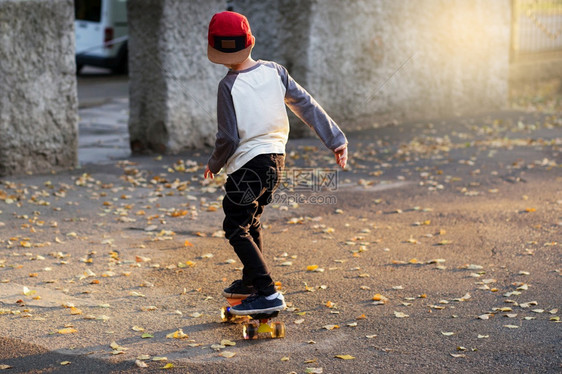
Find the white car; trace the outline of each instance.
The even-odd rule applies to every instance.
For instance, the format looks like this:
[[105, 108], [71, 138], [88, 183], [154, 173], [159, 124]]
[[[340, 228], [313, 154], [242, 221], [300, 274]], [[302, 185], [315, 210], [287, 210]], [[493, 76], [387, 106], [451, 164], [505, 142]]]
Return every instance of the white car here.
[[127, 11], [127, 0], [74, 0], [75, 12], [76, 64], [78, 74], [84, 65], [108, 68], [117, 73], [126, 73], [128, 69], [128, 53], [127, 42], [128, 34]]

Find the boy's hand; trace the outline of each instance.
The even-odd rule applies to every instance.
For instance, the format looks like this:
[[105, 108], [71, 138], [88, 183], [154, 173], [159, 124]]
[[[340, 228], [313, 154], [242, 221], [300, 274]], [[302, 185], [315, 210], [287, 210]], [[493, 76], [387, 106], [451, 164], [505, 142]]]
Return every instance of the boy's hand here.
[[206, 168], [204, 174], [204, 178], [207, 179], [207, 178], [214, 179], [214, 175], [210, 170], [208, 165], [206, 165]]
[[343, 169], [344, 169], [347, 163], [348, 156], [347, 145], [348, 144], [344, 144], [334, 150], [336, 161], [337, 164]]

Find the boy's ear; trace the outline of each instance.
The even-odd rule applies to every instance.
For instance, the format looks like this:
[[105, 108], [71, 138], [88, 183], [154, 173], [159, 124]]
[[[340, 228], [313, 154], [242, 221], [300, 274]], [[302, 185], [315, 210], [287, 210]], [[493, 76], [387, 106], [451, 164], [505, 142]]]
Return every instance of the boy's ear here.
[[252, 47], [255, 46], [255, 36], [252, 35]]

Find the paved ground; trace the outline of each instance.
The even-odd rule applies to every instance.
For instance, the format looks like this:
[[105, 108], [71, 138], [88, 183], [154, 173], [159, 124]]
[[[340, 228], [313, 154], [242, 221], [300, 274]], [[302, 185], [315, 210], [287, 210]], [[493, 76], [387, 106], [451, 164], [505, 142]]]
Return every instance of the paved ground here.
[[[560, 323], [562, 195], [562, 121], [557, 114], [503, 112], [477, 117], [384, 126], [348, 134], [352, 145], [350, 170], [338, 173], [335, 185], [333, 157], [314, 139], [291, 140], [288, 149], [288, 176], [299, 182], [291, 187], [290, 179], [266, 212], [266, 258], [291, 307], [277, 318], [288, 326], [285, 339], [242, 340], [241, 326], [220, 323], [221, 290], [239, 275], [240, 264], [219, 229], [222, 221], [220, 178], [211, 183], [201, 179], [207, 152], [161, 157], [121, 157], [117, 160], [84, 157], [82, 169], [55, 174], [0, 179], [0, 364], [12, 367], [7, 372], [59, 373], [94, 372], [160, 372], [167, 364], [171, 372], [212, 373], [287, 373], [458, 372], [498, 373], [513, 372], [559, 372], [562, 364]], [[108, 140], [125, 136], [108, 130]], [[93, 127], [90, 140], [99, 135]], [[147, 364], [142, 370], [135, 362]]]

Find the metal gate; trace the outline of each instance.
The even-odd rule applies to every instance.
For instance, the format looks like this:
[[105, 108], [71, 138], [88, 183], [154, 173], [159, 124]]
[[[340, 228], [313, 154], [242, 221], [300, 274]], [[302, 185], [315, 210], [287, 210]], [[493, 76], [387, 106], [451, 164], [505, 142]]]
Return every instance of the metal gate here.
[[562, 54], [562, 0], [512, 0], [512, 21], [511, 44], [511, 60], [515, 61], [523, 59], [527, 57], [537, 57], [541, 55]]

